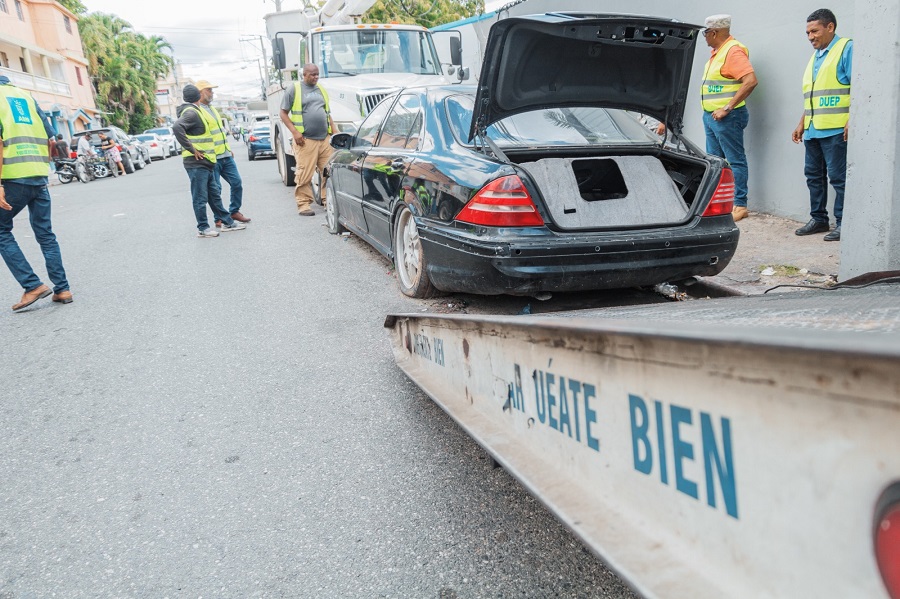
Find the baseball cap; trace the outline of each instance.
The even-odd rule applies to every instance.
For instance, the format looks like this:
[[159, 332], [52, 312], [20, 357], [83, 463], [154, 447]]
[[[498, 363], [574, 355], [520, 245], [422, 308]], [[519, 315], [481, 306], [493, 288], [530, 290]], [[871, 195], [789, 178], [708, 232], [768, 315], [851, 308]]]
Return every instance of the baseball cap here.
[[206, 80], [200, 80], [195, 83], [198, 90], [209, 89], [219, 87]]

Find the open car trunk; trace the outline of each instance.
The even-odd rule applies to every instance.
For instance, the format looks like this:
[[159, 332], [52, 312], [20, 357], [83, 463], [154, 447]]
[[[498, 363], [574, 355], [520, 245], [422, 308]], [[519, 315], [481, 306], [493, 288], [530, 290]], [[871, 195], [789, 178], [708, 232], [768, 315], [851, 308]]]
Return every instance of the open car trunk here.
[[687, 221], [692, 214], [700, 185], [709, 167], [707, 162], [665, 152], [650, 154], [553, 155], [546, 158], [535, 152], [509, 152], [506, 158], [522, 167], [535, 185], [555, 224], [562, 230], [625, 229], [675, 225]]

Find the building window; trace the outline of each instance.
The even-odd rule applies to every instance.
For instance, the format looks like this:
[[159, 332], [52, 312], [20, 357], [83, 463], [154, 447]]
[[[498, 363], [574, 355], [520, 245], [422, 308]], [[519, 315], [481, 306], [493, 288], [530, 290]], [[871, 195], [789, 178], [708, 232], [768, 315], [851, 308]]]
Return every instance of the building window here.
[[24, 15], [22, 7], [21, 0], [15, 0], [16, 11], [18, 16], [19, 20], [24, 21]]
[[0, 51], [0, 66], [7, 68], [9, 68], [9, 64], [8, 55], [4, 52]]
[[78, 83], [78, 84], [83, 86], [82, 76], [80, 70], [79, 66], [75, 66], [76, 75]]
[[0, 0], [0, 10], [8, 14], [8, 8], [6, 0]]
[[22, 72], [27, 73], [28, 73], [25, 62], [24, 57], [19, 57]]
[[64, 23], [67, 33], [71, 34], [72, 32], [71, 23], [70, 18], [66, 15], [63, 16], [64, 20]]

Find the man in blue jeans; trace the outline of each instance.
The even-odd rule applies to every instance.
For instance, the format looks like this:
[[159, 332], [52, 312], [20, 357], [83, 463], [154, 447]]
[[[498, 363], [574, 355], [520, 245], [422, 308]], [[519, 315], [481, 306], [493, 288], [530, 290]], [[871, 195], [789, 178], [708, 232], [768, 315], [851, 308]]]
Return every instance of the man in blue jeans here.
[[[233, 157], [233, 153], [227, 141], [227, 132], [220, 114], [211, 104], [214, 94], [213, 90], [216, 86], [205, 80], [199, 80], [196, 85], [200, 93], [199, 107], [206, 111], [219, 126], [218, 130], [213, 131], [216, 155], [215, 174], [215, 181], [221, 195], [221, 177], [230, 185], [230, 203], [228, 211], [234, 220], [246, 224], [252, 220], [244, 216], [240, 211], [242, 204], [242, 180]], [[216, 223], [217, 228], [222, 228], [222, 221], [217, 218]]]
[[[176, 112], [179, 117], [173, 127], [174, 136], [182, 146], [183, 165], [189, 178], [193, 205], [198, 231], [197, 236], [201, 238], [217, 238], [220, 232], [238, 231], [246, 229], [246, 225], [233, 219], [223, 206], [220, 195], [220, 188], [215, 179], [216, 154], [214, 132], [220, 125], [199, 106], [201, 95], [196, 86], [189, 84], [183, 88], [183, 96], [185, 103], [178, 107]], [[215, 219], [223, 223], [219, 230], [208, 226], [207, 204], [212, 211]]]
[[[826, 241], [840, 241], [840, 236], [845, 189], [847, 144], [849, 129], [850, 91], [853, 40], [836, 36], [836, 16], [829, 9], [818, 9], [808, 17], [806, 30], [808, 38], [815, 51], [809, 62], [803, 79], [804, 113], [792, 136], [794, 143], [805, 142], [805, 174], [810, 195], [811, 218], [807, 224], [795, 231], [796, 235], [803, 236], [823, 232], [829, 232], [822, 238]], [[835, 191], [834, 212], [836, 227], [830, 231], [827, 203], [827, 186], [829, 179]]]
[[52, 301], [67, 304], [73, 301], [62, 262], [60, 249], [51, 225], [51, 200], [48, 189], [50, 138], [57, 134], [30, 94], [11, 85], [8, 78], [0, 76], [0, 139], [3, 148], [0, 158], [0, 254], [10, 271], [24, 290], [23, 298], [11, 308], [18, 311], [51, 294], [51, 290], [34, 272], [12, 234], [14, 217], [27, 207], [34, 236], [41, 248], [49, 277], [54, 284]]
[[735, 197], [732, 215], [736, 222], [748, 217], [748, 187], [749, 171], [744, 145], [744, 130], [750, 121], [745, 101], [757, 85], [757, 79], [749, 58], [749, 50], [730, 34], [732, 19], [730, 15], [720, 14], [706, 18], [703, 34], [706, 42], [711, 49], [711, 56], [705, 66], [701, 90], [701, 101], [708, 153], [725, 158], [732, 169], [735, 183]]

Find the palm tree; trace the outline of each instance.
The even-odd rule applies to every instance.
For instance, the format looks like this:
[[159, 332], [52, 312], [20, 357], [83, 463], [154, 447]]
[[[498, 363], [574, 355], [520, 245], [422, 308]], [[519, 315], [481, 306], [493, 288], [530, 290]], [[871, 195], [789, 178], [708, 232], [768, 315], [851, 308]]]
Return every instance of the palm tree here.
[[111, 114], [111, 122], [130, 131], [144, 128], [136, 124], [146, 124], [148, 116], [156, 112], [155, 98], [156, 80], [173, 66], [173, 59], [164, 53], [164, 49], [171, 49], [171, 45], [161, 36], [147, 37], [133, 31], [131, 24], [116, 16], [100, 13], [92, 13], [80, 21], [79, 27], [86, 56], [91, 70], [98, 104], [102, 109]]

